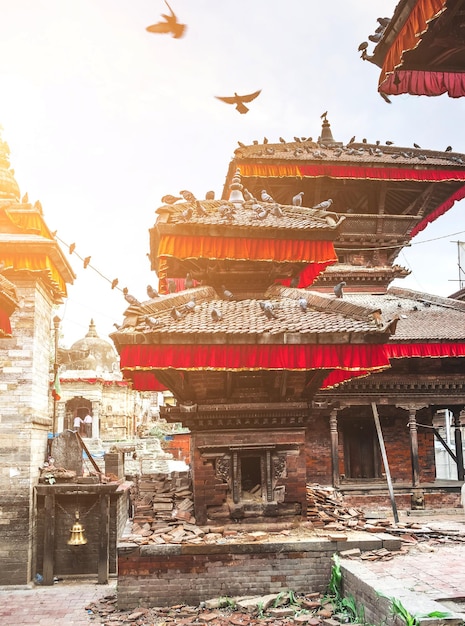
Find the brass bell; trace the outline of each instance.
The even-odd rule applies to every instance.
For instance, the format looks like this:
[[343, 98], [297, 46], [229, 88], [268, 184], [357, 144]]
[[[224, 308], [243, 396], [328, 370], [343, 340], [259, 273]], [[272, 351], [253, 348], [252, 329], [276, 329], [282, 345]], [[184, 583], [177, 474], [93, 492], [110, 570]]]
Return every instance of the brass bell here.
[[75, 522], [70, 532], [70, 537], [66, 544], [71, 545], [84, 545], [88, 542], [84, 535], [84, 529], [79, 521], [79, 511], [76, 511], [75, 516]]

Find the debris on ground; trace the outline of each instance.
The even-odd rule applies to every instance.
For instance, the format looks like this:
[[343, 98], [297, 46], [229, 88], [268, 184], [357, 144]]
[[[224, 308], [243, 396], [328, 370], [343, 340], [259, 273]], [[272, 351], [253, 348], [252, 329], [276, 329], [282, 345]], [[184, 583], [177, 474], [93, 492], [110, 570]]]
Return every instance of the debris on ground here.
[[298, 623], [310, 626], [330, 625], [337, 616], [331, 597], [320, 593], [298, 594], [291, 592], [283, 592], [276, 594], [269, 594], [262, 596], [252, 596], [233, 598], [226, 597], [216, 598], [203, 602], [197, 607], [182, 604], [169, 607], [139, 608], [120, 612], [117, 607], [117, 595], [109, 595], [85, 607], [92, 620], [101, 619], [100, 623], [108, 626], [133, 624], [133, 626], [154, 625], [159, 626], [170, 624], [174, 625], [193, 626], [205, 625], [214, 626], [252, 626], [256, 624], [265, 624], [282, 625]]

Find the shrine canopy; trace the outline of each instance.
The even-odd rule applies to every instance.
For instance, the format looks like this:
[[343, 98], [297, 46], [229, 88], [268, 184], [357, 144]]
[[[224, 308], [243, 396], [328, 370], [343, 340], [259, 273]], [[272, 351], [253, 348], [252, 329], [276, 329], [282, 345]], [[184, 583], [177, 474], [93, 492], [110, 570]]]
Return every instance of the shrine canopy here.
[[[201, 286], [162, 296], [128, 307], [123, 324], [111, 337], [120, 355], [120, 369], [137, 390], [161, 390], [168, 387], [182, 404], [242, 399], [240, 393], [247, 393], [249, 403], [253, 394], [267, 400], [275, 399], [277, 385], [281, 388], [284, 382], [278, 383], [275, 374], [290, 376], [285, 399], [307, 399], [320, 388], [329, 388], [353, 377], [366, 375], [390, 367], [385, 343], [395, 329], [397, 318], [383, 320], [380, 310], [351, 304], [342, 299], [310, 291], [273, 284], [260, 298], [235, 299], [234, 295], [218, 294], [213, 287]], [[236, 375], [242, 384], [235, 384], [228, 374]]]
[[378, 87], [380, 93], [388, 95], [404, 94], [434, 96], [445, 94], [453, 98], [463, 97], [465, 93], [465, 61], [463, 33], [465, 29], [465, 0], [402, 0], [397, 4], [392, 18], [378, 18], [379, 23], [375, 33], [368, 38], [376, 44], [372, 54], [368, 53], [366, 47], [362, 53], [362, 58], [371, 61], [381, 68]]
[[0, 247], [2, 254], [1, 259], [3, 263], [2, 272], [11, 282], [15, 283], [17, 278], [31, 273], [35, 275], [40, 275], [55, 305], [61, 303], [67, 294], [66, 284], [73, 282], [75, 275], [44, 219], [40, 200], [32, 204], [25, 193], [20, 200], [20, 191], [12, 170], [10, 168], [8, 144], [0, 138]]

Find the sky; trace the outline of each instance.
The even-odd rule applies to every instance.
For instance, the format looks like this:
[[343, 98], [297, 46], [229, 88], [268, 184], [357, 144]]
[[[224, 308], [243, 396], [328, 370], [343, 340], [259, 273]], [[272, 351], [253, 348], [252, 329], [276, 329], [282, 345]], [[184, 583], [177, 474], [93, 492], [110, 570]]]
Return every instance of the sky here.
[[[27, 192], [31, 203], [40, 200], [49, 229], [57, 232], [58, 240], [77, 277], [68, 288], [68, 298], [55, 312], [62, 319], [60, 344], [67, 348], [85, 335], [93, 318], [98, 334], [105, 339], [122, 320], [126, 304], [120, 288], [126, 287], [139, 300], [147, 299], [146, 286], [158, 284], [149, 262], [149, 229], [153, 226], [162, 196], [188, 189], [202, 199], [208, 189], [221, 196], [229, 163], [240, 141], [249, 145], [254, 139], [278, 141], [278, 137], [319, 136], [321, 129], [321, 113], [327, 111], [334, 139], [346, 143], [352, 137], [393, 141], [399, 146], [412, 147], [414, 142], [426, 149], [444, 149], [448, 145], [465, 154], [464, 99], [452, 99], [445, 95], [432, 98], [401, 95], [388, 104], [377, 93], [379, 67], [361, 60], [358, 45], [377, 29], [377, 17], [391, 17], [397, 0], [333, 0], [322, 4], [305, 0], [170, 0], [170, 5], [186, 28], [183, 38], [147, 32], [146, 27], [159, 21], [167, 9], [164, 0], [0, 0], [0, 124], [11, 151], [10, 160], [22, 195]], [[465, 241], [465, 199], [419, 234], [395, 261], [412, 272], [408, 278], [395, 281], [395, 285], [446, 297], [458, 289], [458, 241]], [[244, 116], [214, 97], [263, 90]], [[85, 270], [81, 259], [91, 255], [90, 264]], [[118, 288], [111, 290], [111, 281], [118, 277]], [[69, 245], [75, 243], [75, 253], [69, 256]]]

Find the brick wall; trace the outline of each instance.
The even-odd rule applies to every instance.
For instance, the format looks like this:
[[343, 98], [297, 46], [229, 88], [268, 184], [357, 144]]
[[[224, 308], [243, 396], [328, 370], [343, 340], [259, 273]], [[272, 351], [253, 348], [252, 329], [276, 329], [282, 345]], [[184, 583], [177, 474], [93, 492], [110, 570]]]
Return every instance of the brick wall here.
[[220, 596], [260, 595], [288, 590], [308, 593], [325, 591], [329, 580], [332, 565], [331, 558], [335, 551], [343, 548], [336, 542], [325, 539], [305, 542], [293, 543], [198, 545], [157, 545], [136, 546], [132, 544], [119, 544], [118, 549], [118, 608], [124, 610], [139, 607], [166, 606], [178, 603], [196, 605], [205, 600]]
[[21, 305], [11, 318], [13, 338], [0, 340], [0, 554], [2, 566], [0, 570], [0, 584], [27, 584], [31, 579], [35, 570], [33, 549], [35, 529], [33, 487], [38, 482], [39, 468], [46, 458], [47, 434], [53, 424], [48, 411], [49, 381], [49, 364], [51, 340], [50, 330], [52, 307], [48, 292], [40, 280], [36, 281], [24, 276], [19, 280], [14, 279]]

